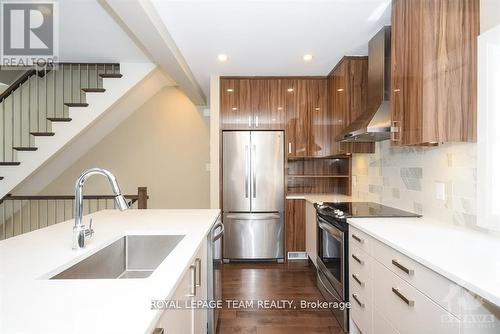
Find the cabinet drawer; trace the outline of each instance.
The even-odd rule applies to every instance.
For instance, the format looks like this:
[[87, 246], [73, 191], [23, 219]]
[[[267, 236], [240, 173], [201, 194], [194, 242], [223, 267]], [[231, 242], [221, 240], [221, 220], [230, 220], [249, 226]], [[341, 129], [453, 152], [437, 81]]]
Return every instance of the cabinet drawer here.
[[374, 258], [383, 264], [391, 271], [405, 281], [409, 283], [431, 299], [445, 309], [454, 315], [460, 318], [460, 299], [462, 295], [462, 288], [439, 274], [413, 260], [390, 247], [372, 238], [372, 249]]
[[[372, 262], [374, 261], [372, 257], [358, 247], [350, 243], [349, 264], [349, 272], [352, 274], [356, 274], [362, 276], [367, 279], [372, 277]], [[351, 275], [348, 279], [352, 279]]]
[[399, 332], [395, 329], [393, 327], [377, 310], [373, 310], [373, 334], [399, 334]]
[[373, 238], [371, 237], [365, 233], [353, 227], [349, 227], [349, 241], [350, 245], [354, 245], [360, 248], [366, 252], [370, 255], [372, 254], [372, 250], [371, 245]]
[[402, 334], [420, 334], [424, 333], [429, 334], [459, 334], [459, 320], [398, 276], [376, 261], [373, 261], [373, 268], [374, 282], [377, 282], [377, 288], [373, 290], [374, 307], [381, 315], [385, 317], [394, 328]]
[[351, 309], [351, 317], [363, 334], [368, 334], [372, 333], [372, 325], [373, 321], [372, 317], [373, 307], [373, 281], [359, 274], [351, 273], [356, 276], [356, 280], [351, 276], [349, 279], [349, 285]]

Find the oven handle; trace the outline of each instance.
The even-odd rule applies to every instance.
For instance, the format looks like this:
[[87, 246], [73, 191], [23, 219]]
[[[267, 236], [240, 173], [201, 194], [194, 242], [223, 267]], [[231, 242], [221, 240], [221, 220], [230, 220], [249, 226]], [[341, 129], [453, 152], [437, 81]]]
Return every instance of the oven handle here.
[[318, 226], [322, 229], [326, 231], [331, 235], [337, 239], [338, 241], [343, 242], [343, 235], [344, 233], [335, 228], [330, 225], [319, 220], [318, 221]]
[[325, 275], [323, 274], [319, 271], [318, 272], [318, 279], [322, 285], [323, 287], [331, 296], [336, 297], [337, 295], [338, 294], [334, 293], [328, 289], [328, 288], [324, 282], [322, 278], [322, 275]]

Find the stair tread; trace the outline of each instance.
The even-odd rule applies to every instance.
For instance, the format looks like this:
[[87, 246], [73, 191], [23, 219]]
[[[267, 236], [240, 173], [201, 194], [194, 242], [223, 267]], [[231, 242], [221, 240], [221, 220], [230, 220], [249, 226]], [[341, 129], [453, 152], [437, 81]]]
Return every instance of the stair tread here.
[[69, 118], [57, 118], [51, 117], [46, 119], [52, 122], [69, 122], [73, 119]]
[[101, 93], [105, 92], [105, 89], [103, 88], [82, 88], [82, 91], [87, 92], [85, 93], [92, 92]]
[[20, 165], [20, 162], [0, 162], [0, 166], [16, 166]]
[[69, 107], [87, 107], [90, 105], [87, 103], [65, 103], [63, 104]]
[[103, 73], [98, 75], [102, 78], [122, 78], [123, 75], [121, 74], [107, 73]]
[[14, 150], [19, 151], [35, 151], [39, 148], [35, 147], [13, 147]]
[[30, 132], [31, 135], [36, 136], [53, 136], [56, 134], [53, 132]]

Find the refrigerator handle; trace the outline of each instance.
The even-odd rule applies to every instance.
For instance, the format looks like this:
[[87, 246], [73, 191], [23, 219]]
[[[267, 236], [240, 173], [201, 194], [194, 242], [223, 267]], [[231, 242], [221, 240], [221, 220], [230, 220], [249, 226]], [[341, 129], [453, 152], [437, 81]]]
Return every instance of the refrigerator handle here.
[[252, 194], [253, 198], [256, 198], [256, 163], [255, 165], [256, 157], [256, 146], [254, 145], [251, 147], [253, 148], [252, 153], [253, 155], [251, 159], [252, 163], [252, 183], [253, 189]]
[[249, 196], [249, 154], [249, 149], [248, 145], [245, 145], [245, 198], [248, 198]]

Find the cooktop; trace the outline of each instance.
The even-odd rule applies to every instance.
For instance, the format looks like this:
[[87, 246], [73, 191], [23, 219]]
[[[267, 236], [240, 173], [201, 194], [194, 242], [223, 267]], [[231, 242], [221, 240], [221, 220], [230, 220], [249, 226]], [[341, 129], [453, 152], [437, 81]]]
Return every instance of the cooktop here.
[[316, 204], [317, 211], [320, 215], [334, 218], [335, 219], [355, 218], [396, 217], [421, 217], [420, 215], [387, 206], [372, 202], [324, 202]]

